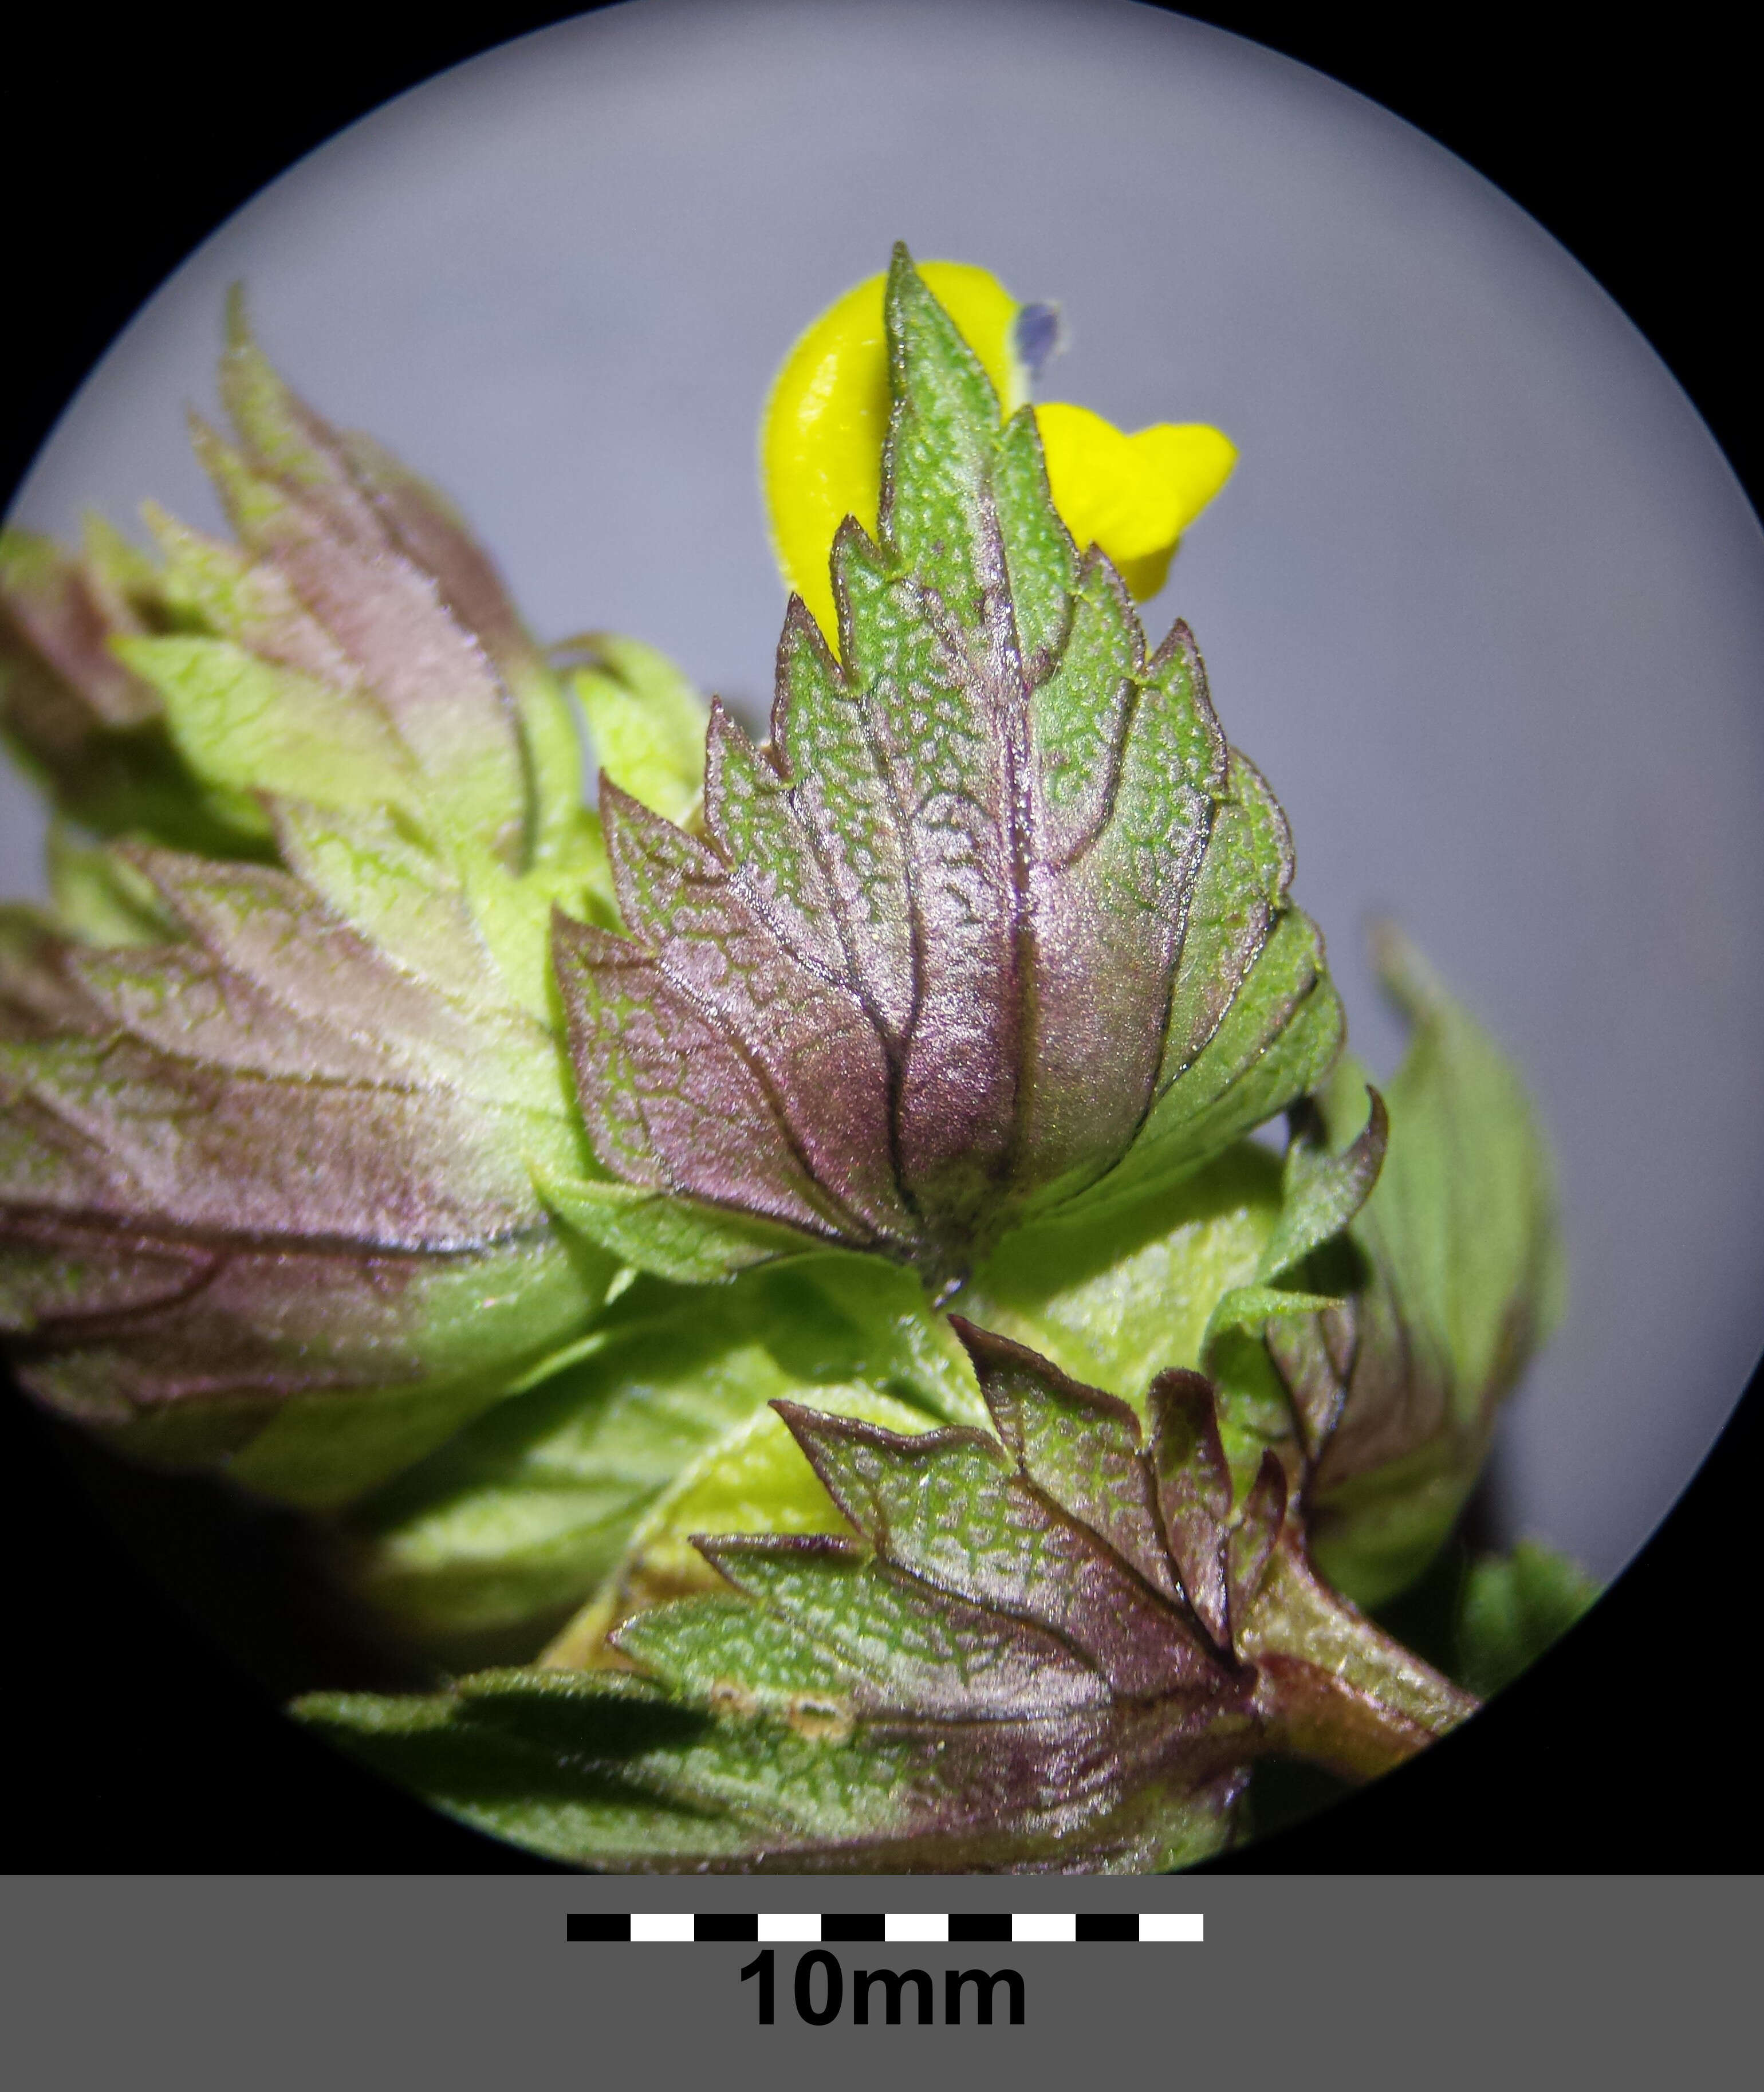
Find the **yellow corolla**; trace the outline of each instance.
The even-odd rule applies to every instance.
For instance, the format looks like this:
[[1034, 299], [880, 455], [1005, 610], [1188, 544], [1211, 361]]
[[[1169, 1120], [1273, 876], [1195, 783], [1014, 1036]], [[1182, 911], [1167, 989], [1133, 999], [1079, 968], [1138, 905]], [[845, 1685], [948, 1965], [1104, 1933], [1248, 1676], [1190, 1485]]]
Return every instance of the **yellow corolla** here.
[[[848, 513], [874, 533], [880, 503], [881, 461], [890, 404], [884, 313], [885, 277], [878, 274], [849, 290], [808, 328], [792, 348], [775, 381], [761, 426], [761, 469], [775, 547], [787, 586], [799, 593], [830, 638], [835, 625], [828, 561], [836, 528]], [[1094, 542], [1111, 559], [1134, 597], [1142, 600], [1158, 592], [1181, 533], [1225, 483], [1237, 456], [1228, 438], [1206, 425], [1156, 425], [1129, 435], [1082, 406], [1050, 401], [1036, 408], [1054, 503], [1080, 548]], [[984, 365], [1007, 417], [1027, 401], [1037, 345], [1045, 350], [1051, 330], [1046, 307], [1021, 306], [989, 272], [968, 264], [930, 261], [919, 271]]]

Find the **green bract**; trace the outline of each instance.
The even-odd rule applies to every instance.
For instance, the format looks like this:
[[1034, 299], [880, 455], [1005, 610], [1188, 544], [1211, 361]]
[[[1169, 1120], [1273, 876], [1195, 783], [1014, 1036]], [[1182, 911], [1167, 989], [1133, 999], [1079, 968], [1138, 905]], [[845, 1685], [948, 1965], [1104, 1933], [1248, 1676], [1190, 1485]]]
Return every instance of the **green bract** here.
[[830, 1519], [831, 1506], [791, 1450], [767, 1404], [777, 1398], [868, 1416], [900, 1429], [984, 1416], [964, 1354], [909, 1274], [854, 1258], [826, 1256], [792, 1260], [734, 1285], [690, 1290], [645, 1277], [624, 1291], [580, 1347], [587, 1355], [497, 1410], [360, 1506], [351, 1519], [348, 1561], [371, 1599], [455, 1660], [534, 1649], [593, 1594], [599, 1628], [573, 1631], [570, 1641], [592, 1658], [630, 1584], [651, 1592], [705, 1579], [700, 1558], [679, 1539], [658, 1559], [661, 1530], [675, 1505], [697, 1502], [695, 1531], [792, 1528], [806, 1498], [809, 1518]]
[[[1418, 1576], [1449, 1532], [1482, 1467], [1499, 1407], [1558, 1316], [1563, 1281], [1549, 1163], [1515, 1070], [1405, 940], [1387, 928], [1378, 939], [1382, 977], [1415, 1028], [1408, 1054], [1387, 1091], [1392, 1129], [1382, 1176], [1349, 1233], [1358, 1264], [1352, 1301], [1310, 1321], [1286, 1321], [1270, 1329], [1270, 1344], [1297, 1401], [1338, 1418], [1330, 1454], [1317, 1477], [1312, 1544], [1331, 1577], [1365, 1603], [1380, 1604]], [[1356, 1115], [1355, 1070], [1345, 1067], [1328, 1098], [1328, 1118], [1343, 1130]]]
[[11, 912], [0, 1018], [1, 1302], [20, 1377], [39, 1396], [156, 1461], [226, 1463], [252, 1487], [308, 1504], [343, 1500], [428, 1450], [584, 1328], [615, 1275], [613, 1260], [558, 1233], [533, 1186], [533, 1169], [577, 1167], [582, 1135], [557, 1030], [546, 947], [552, 912], [607, 906], [597, 824], [579, 805], [579, 746], [566, 699], [477, 548], [441, 500], [364, 440], [332, 432], [285, 389], [249, 339], [235, 303], [221, 379], [239, 447], [197, 425], [198, 448], [225, 497], [242, 543], [210, 541], [154, 513], [157, 564], [97, 533], [82, 564], [13, 538], [5, 551], [6, 720], [72, 819], [113, 841], [57, 849], [58, 920]]
[[1293, 865], [1285, 821], [1259, 774], [1225, 743], [1186, 627], [1149, 655], [1125, 590], [1105, 559], [1074, 546], [1052, 504], [1033, 411], [1002, 419], [991, 381], [900, 249], [886, 298], [893, 387], [878, 540], [847, 519], [831, 552], [840, 656], [793, 598], [779, 651], [771, 741], [763, 751], [714, 707], [700, 836], [603, 782], [602, 813], [624, 934], [560, 921], [556, 956], [583, 1110], [597, 1156], [615, 1185], [546, 1183], [558, 1216], [624, 1260], [664, 1277], [700, 1278], [816, 1243], [838, 1243], [914, 1265], [934, 1291], [959, 1288], [1008, 1229], [1036, 1217], [1107, 1206], [1134, 1185], [1186, 1176], [1324, 1078], [1340, 1045], [1341, 1017], [1315, 929], [1287, 897]]
[[[154, 557], [94, 525], [80, 557], [15, 533], [0, 539], [0, 725], [55, 802], [51, 907], [0, 916], [0, 1332], [29, 1391], [143, 1460], [222, 1469], [255, 1491], [326, 1513], [334, 1561], [364, 1603], [442, 1662], [511, 1664], [425, 1701], [315, 1700], [307, 1714], [477, 1822], [594, 1864], [1154, 1866], [1198, 1856], [1232, 1835], [1249, 1766], [1282, 1752], [1365, 1777], [1460, 1718], [1472, 1702], [1356, 1612], [1410, 1582], [1446, 1539], [1557, 1290], [1548, 1170], [1517, 1077], [1411, 953], [1386, 953], [1415, 1039], [1383, 1097], [1339, 1058], [1343, 1022], [1272, 791], [1223, 734], [1187, 628], [1151, 649], [1107, 560], [1072, 542], [1050, 501], [1033, 410], [1006, 419], [977, 359], [899, 249], [886, 296], [893, 400], [876, 538], [847, 521], [831, 553], [839, 651], [793, 599], [781, 642], [770, 741], [760, 746], [639, 642], [596, 633], [542, 654], [451, 508], [366, 439], [333, 430], [283, 386], [231, 310], [221, 387], [236, 436], [196, 432], [238, 537], [224, 544], [149, 511]], [[1568, 1610], [1526, 1557], [1475, 1586], [1476, 1676], [1504, 1675]], [[600, 815], [580, 803], [581, 721], [602, 766]], [[1285, 1156], [1246, 1136], [1286, 1113]]]
[[613, 1645], [639, 1672], [533, 1671], [484, 1674], [431, 1701], [316, 1696], [298, 1710], [387, 1772], [421, 1787], [464, 1818], [571, 1861], [620, 1868], [807, 1865], [861, 1869], [1149, 1870], [1193, 1862], [1228, 1840], [1251, 1761], [1270, 1751], [1296, 1752], [1353, 1774], [1384, 1770], [1475, 1704], [1327, 1594], [1306, 1569], [1291, 1524], [1283, 1467], [1272, 1452], [1235, 1506], [1209, 1388], [1197, 1374], [1164, 1373], [1147, 1394], [1149, 1437], [1127, 1404], [1067, 1379], [1029, 1351], [963, 1324], [994, 1430], [957, 1427], [903, 1435], [863, 1420], [782, 1403], [779, 1412], [845, 1527], [698, 1541], [724, 1588], [646, 1606], [616, 1629]]

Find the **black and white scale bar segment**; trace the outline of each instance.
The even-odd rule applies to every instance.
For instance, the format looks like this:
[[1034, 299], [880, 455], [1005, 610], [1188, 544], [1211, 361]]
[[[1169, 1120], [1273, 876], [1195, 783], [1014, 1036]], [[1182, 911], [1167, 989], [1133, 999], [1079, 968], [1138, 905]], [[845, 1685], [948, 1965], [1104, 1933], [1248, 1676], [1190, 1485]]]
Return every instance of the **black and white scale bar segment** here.
[[567, 1916], [567, 1938], [571, 1941], [678, 1943], [716, 1941], [790, 1943], [884, 1942], [914, 1943], [1123, 1941], [1197, 1943], [1204, 1940], [1204, 1916], [1199, 1913], [574, 1913]]

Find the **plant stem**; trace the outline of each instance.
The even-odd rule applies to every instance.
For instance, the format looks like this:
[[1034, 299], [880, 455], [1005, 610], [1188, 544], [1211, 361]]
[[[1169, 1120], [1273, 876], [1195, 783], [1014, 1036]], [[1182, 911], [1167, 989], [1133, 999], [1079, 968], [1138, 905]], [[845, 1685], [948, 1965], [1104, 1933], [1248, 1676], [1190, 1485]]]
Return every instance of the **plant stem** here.
[[1277, 1550], [1265, 1582], [1237, 1638], [1240, 1653], [1257, 1664], [1261, 1677], [1257, 1704], [1271, 1745], [1351, 1779], [1369, 1779], [1400, 1763], [1474, 1712], [1480, 1704], [1382, 1631], [1315, 1575], [1298, 1544], [1289, 1536]]

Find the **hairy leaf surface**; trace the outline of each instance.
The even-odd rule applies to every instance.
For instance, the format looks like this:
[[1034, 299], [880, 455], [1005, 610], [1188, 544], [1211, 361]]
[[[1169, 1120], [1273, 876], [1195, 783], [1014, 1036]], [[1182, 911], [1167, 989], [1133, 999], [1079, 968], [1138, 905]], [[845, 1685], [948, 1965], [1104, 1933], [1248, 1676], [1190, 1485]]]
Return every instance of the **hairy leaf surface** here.
[[[1112, 1398], [1067, 1381], [1029, 1354], [962, 1326], [1001, 1438], [966, 1426], [902, 1435], [858, 1418], [782, 1403], [778, 1412], [836, 1510], [838, 1530], [700, 1541], [729, 1589], [647, 1606], [617, 1629], [615, 1645], [670, 1697], [632, 1701], [633, 1683], [566, 1671], [470, 1679], [434, 1709], [435, 1726], [394, 1732], [374, 1702], [308, 1700], [301, 1709], [404, 1778], [429, 1778], [422, 1758], [446, 1734], [460, 1770], [438, 1796], [490, 1826], [483, 1788], [498, 1750], [516, 1747], [550, 1764], [544, 1784], [584, 1780], [569, 1826], [593, 1842], [565, 1845], [554, 1818], [546, 1848], [597, 1864], [999, 1867], [1164, 1864], [1224, 1835], [1253, 1718], [1253, 1678], [1196, 1622], [1162, 1542], [1154, 1475], [1133, 1412]], [[593, 1800], [615, 1796], [645, 1825], [622, 1842]], [[693, 1810], [715, 1826], [740, 1826], [741, 1845], [698, 1832]], [[620, 1749], [630, 1705], [656, 1709]]]
[[[1014, 1344], [959, 1322], [994, 1425], [894, 1431], [861, 1416], [775, 1405], [826, 1498], [802, 1497], [792, 1531], [697, 1539], [726, 1588], [643, 1605], [614, 1630], [611, 1648], [640, 1675], [557, 1667], [483, 1674], [427, 1702], [321, 1695], [298, 1710], [358, 1754], [477, 1824], [574, 1862], [628, 1868], [1143, 1870], [1188, 1863], [1227, 1841], [1249, 1760], [1268, 1748], [1295, 1749], [1352, 1773], [1382, 1770], [1473, 1705], [1331, 1596], [1305, 1565], [1280, 1462], [1270, 1453], [1249, 1491], [1235, 1499], [1210, 1385], [1189, 1372], [1162, 1374], [1147, 1397], [1149, 1439], [1133, 1409]], [[691, 1505], [722, 1508], [739, 1463], [688, 1481], [657, 1523], [660, 1562], [670, 1563]], [[774, 1457], [757, 1432], [749, 1438], [763, 1467]]]
[[[580, 745], [560, 683], [519, 622], [489, 561], [445, 501], [367, 439], [336, 431], [290, 391], [252, 343], [235, 300], [220, 384], [235, 438], [196, 430], [240, 540], [223, 544], [149, 508], [157, 560], [94, 525], [80, 560], [12, 535], [0, 549], [0, 654], [6, 722], [67, 815], [52, 843], [54, 920], [15, 910], [0, 957], [0, 1325], [32, 1390], [154, 1460], [226, 1463], [254, 1488], [307, 1503], [339, 1502], [416, 1460], [580, 1337], [616, 1269], [616, 1254], [560, 1227], [538, 1186], [593, 1178], [559, 1031], [549, 950], [553, 912], [612, 917], [598, 822], [580, 806]], [[658, 730], [641, 707], [666, 668], [649, 655], [619, 750]], [[692, 699], [674, 678], [662, 724], [677, 738]]]
[[248, 797], [199, 776], [175, 743], [159, 694], [113, 651], [113, 642], [166, 632], [175, 621], [154, 564], [94, 519], [88, 521], [83, 556], [69, 554], [45, 538], [17, 529], [0, 530], [0, 739], [66, 818], [97, 836], [131, 835], [213, 855], [262, 855], [266, 841], [261, 813]]
[[[556, 953], [583, 1108], [602, 1165], [655, 1199], [707, 1206], [913, 1264], [934, 1286], [959, 1284], [1007, 1229], [1030, 1216], [1188, 1174], [1323, 1078], [1339, 1045], [1340, 1016], [1314, 928], [1287, 901], [1292, 857], [1283, 817], [1259, 775], [1224, 743], [1185, 627], [1149, 655], [1124, 587], [1102, 555], [1074, 546], [1052, 506], [1033, 411], [1004, 421], [988, 376], [900, 249], [887, 283], [892, 395], [878, 539], [848, 520], [831, 551], [839, 654], [794, 599], [780, 646], [771, 742], [757, 749], [720, 709], [711, 718], [701, 833], [687, 833], [606, 782], [602, 807], [623, 934], [560, 922]], [[768, 1251], [723, 1230], [705, 1257], [734, 1269]]]
[[126, 858], [182, 933], [166, 946], [96, 948], [27, 927], [8, 956], [0, 1014], [0, 1304], [21, 1379], [46, 1401], [162, 1459], [227, 1456], [241, 1480], [301, 1501], [332, 1501], [418, 1456], [582, 1325], [611, 1277], [612, 1260], [563, 1243], [531, 1186], [530, 1156], [575, 1165], [578, 1139], [554, 1039], [515, 995], [441, 865], [387, 944], [370, 935], [386, 883], [417, 875], [417, 847], [385, 825], [335, 825], [312, 807], [276, 806], [283, 854], [315, 868], [313, 884], [271, 868], [135, 848]]
[[966, 1359], [910, 1275], [870, 1259], [804, 1258], [714, 1291], [638, 1281], [583, 1342], [580, 1359], [497, 1409], [360, 1507], [352, 1519], [352, 1580], [379, 1608], [458, 1662], [530, 1658], [579, 1606], [588, 1610], [560, 1636], [555, 1661], [595, 1661], [608, 1627], [640, 1602], [717, 1581], [688, 1542], [703, 1531], [847, 1529], [768, 1403], [787, 1397], [907, 1429], [984, 1415]]
[[580, 802], [580, 741], [561, 686], [520, 622], [492, 566], [446, 500], [366, 438], [335, 430], [287, 387], [252, 341], [237, 293], [231, 302], [220, 388], [236, 440], [195, 421], [195, 443], [239, 537], [237, 546], [205, 537], [149, 505], [157, 562], [96, 524], [78, 560], [24, 533], [0, 542], [0, 724], [65, 812], [88, 829], [225, 856], [269, 854], [274, 837], [255, 795], [266, 788], [331, 809], [399, 806], [438, 843], [473, 843], [515, 872], [563, 857], [592, 858], [598, 841]]

